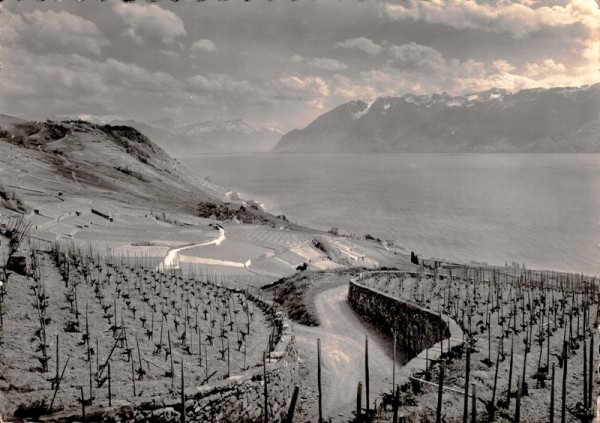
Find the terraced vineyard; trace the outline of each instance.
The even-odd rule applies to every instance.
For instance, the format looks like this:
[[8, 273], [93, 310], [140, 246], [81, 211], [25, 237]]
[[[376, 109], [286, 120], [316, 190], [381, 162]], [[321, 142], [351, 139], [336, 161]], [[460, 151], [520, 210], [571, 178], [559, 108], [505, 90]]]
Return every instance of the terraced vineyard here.
[[148, 243], [165, 241], [178, 242], [182, 245], [209, 241], [217, 236], [216, 232], [190, 229], [177, 231], [172, 228], [163, 228], [156, 226], [149, 226], [145, 228], [129, 228], [117, 226], [111, 226], [111, 227], [99, 229], [82, 229], [75, 234], [74, 238], [91, 241], [125, 241], [128, 243], [140, 243], [144, 242]]
[[183, 250], [180, 255], [185, 256], [198, 257], [242, 263], [265, 256], [269, 254], [273, 255], [273, 250], [244, 242], [226, 240], [218, 245], [213, 245], [201, 246]]
[[284, 261], [288, 264], [293, 267], [296, 267], [302, 264], [306, 261], [304, 258], [290, 250], [288, 250], [276, 254], [276, 257]]
[[136, 402], [171, 393], [174, 387], [181, 384], [181, 365], [186, 386], [198, 386], [224, 378], [254, 366], [261, 365], [263, 351], [268, 350], [273, 315], [264, 314], [243, 292], [234, 292], [217, 286], [198, 273], [192, 278], [169, 274], [89, 257], [79, 251], [60, 249], [51, 254], [39, 253], [31, 255], [33, 279], [13, 275], [5, 286], [3, 347], [0, 351], [0, 373], [10, 389], [3, 392], [3, 409], [22, 418], [67, 408], [80, 409], [82, 397], [86, 405], [108, 405], [109, 401], [130, 399]]
[[324, 254], [316, 249], [309, 245], [304, 245], [302, 246], [296, 247], [291, 250], [293, 253], [303, 258], [308, 262], [319, 261], [325, 258]]
[[278, 249], [288, 249], [308, 243], [312, 239], [309, 234], [304, 235], [299, 233], [293, 233], [289, 231], [269, 228], [265, 227], [242, 226], [228, 226], [227, 230], [229, 237], [235, 240], [243, 240], [269, 248]]
[[256, 273], [277, 278], [285, 277], [286, 276], [290, 276], [295, 273], [295, 267], [293, 267], [281, 260], [275, 257], [266, 259], [253, 261], [249, 267], [249, 270]]
[[[462, 405], [464, 400], [463, 389], [475, 386], [478, 400], [485, 406], [477, 411], [477, 421], [485, 417], [486, 421], [518, 421], [517, 415], [524, 421], [538, 422], [549, 421], [549, 416], [562, 414], [562, 421], [592, 421], [594, 417], [593, 392], [598, 388], [593, 382], [593, 356], [598, 347], [599, 303], [598, 278], [574, 274], [567, 274], [511, 268], [487, 269], [459, 266], [441, 270], [432, 265], [425, 274], [422, 268], [404, 272], [376, 272], [363, 274], [359, 282], [380, 291], [404, 299], [454, 319], [463, 329], [465, 346], [454, 359], [447, 357], [445, 383], [460, 387], [458, 391], [444, 391], [442, 401], [436, 384], [419, 383], [412, 393], [402, 395], [401, 400], [405, 413], [419, 420], [436, 413], [437, 399], [442, 403], [441, 410], [448, 421], [460, 421], [465, 415]], [[435, 382], [440, 378], [438, 365], [416, 377]]]
[[245, 286], [258, 287], [274, 282], [282, 276], [271, 276], [253, 272], [245, 267], [237, 267], [217, 265], [191, 263], [181, 259], [180, 264], [180, 268], [185, 275], [200, 275], [199, 277], [210, 281], [218, 285], [225, 284], [224, 286], [235, 287], [243, 290]]

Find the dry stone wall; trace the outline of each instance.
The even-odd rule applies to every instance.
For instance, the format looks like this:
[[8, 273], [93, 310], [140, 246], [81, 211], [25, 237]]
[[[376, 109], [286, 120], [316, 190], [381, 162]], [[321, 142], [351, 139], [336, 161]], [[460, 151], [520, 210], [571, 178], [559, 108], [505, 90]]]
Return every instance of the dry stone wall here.
[[400, 384], [407, 383], [414, 373], [424, 370], [426, 359], [436, 360], [443, 351], [448, 351], [452, 348], [462, 345], [463, 333], [458, 324], [449, 317], [418, 306], [402, 299], [381, 292], [360, 283], [360, 277], [350, 281], [349, 286], [348, 300], [352, 308], [366, 320], [371, 322], [384, 334], [391, 336], [394, 329], [397, 334], [397, 344], [400, 351], [412, 359], [399, 369], [398, 380]]
[[413, 357], [423, 350], [431, 347], [443, 339], [448, 338], [450, 334], [447, 323], [442, 320], [438, 314], [385, 294], [360, 284], [356, 281], [351, 281], [349, 288], [349, 300], [354, 310], [376, 326], [383, 332], [391, 334], [395, 330], [397, 334], [399, 348]]

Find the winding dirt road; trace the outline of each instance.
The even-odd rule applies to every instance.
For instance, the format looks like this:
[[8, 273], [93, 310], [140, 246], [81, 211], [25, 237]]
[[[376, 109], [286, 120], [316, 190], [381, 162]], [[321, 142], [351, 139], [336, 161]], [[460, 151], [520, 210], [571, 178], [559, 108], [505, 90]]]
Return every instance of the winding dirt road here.
[[164, 271], [175, 268], [175, 269], [179, 267], [178, 261], [179, 252], [191, 248], [204, 246], [211, 245], [219, 245], [226, 239], [225, 232], [222, 228], [218, 228], [220, 234], [218, 238], [204, 243], [190, 245], [183, 247], [169, 250], [162, 263], [157, 266], [156, 271]]
[[392, 343], [366, 324], [351, 308], [347, 300], [349, 285], [345, 284], [323, 291], [315, 297], [315, 304], [321, 327], [309, 327], [295, 324], [294, 330], [301, 360], [309, 370], [310, 385], [317, 387], [317, 338], [321, 339], [322, 363], [323, 411], [324, 420], [331, 417], [333, 422], [347, 422], [355, 409], [357, 386], [359, 381], [363, 381], [363, 409], [365, 405], [365, 335], [369, 338], [370, 404], [372, 408], [375, 400], [381, 402], [380, 396], [381, 392], [390, 392], [392, 388]]

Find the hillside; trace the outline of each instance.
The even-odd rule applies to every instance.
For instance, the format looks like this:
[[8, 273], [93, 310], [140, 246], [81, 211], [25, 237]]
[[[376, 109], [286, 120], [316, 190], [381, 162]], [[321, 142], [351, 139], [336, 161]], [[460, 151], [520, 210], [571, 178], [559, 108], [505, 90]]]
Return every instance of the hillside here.
[[370, 105], [360, 101], [353, 101], [339, 106], [320, 116], [304, 129], [292, 131], [284, 135], [273, 150], [278, 153], [361, 152], [435, 152], [440, 153], [463, 152], [552, 152], [559, 153], [583, 152], [600, 153], [600, 84], [576, 88], [528, 89], [513, 94], [501, 89], [494, 89], [483, 92], [461, 96], [451, 96], [444, 93], [429, 96], [405, 95], [398, 97], [381, 97]]
[[[141, 260], [145, 266], [174, 266], [201, 274], [215, 274], [257, 285], [267, 284], [295, 273], [298, 266], [310, 262], [311, 269], [328, 269], [340, 267], [316, 246], [315, 239], [335, 244], [335, 237], [294, 224], [282, 216], [277, 217], [265, 212], [255, 201], [240, 199], [235, 192], [195, 175], [135, 128], [121, 125], [100, 125], [84, 121], [18, 122], [0, 129], [0, 220], [22, 213], [30, 227], [30, 237], [45, 246], [66, 242], [74, 247], [103, 256]], [[374, 244], [375, 249], [383, 248]]]
[[[211, 191], [209, 185], [204, 191], [201, 184], [162, 149], [137, 130], [126, 126], [100, 125], [82, 121], [65, 121], [59, 122], [48, 121], [19, 123], [2, 128], [0, 132], [0, 162], [3, 185], [17, 187], [24, 194], [37, 191], [54, 196], [59, 192], [87, 198], [102, 198], [147, 206], [157, 203], [174, 204], [192, 209], [199, 201], [216, 201], [220, 195]], [[34, 205], [39, 196], [30, 199]]]

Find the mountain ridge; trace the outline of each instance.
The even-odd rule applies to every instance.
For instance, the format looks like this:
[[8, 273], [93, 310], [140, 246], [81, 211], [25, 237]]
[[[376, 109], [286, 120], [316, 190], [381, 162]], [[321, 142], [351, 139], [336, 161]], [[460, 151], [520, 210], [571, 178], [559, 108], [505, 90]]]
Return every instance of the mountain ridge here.
[[398, 97], [380, 97], [370, 104], [356, 100], [341, 105], [321, 115], [303, 129], [296, 129], [284, 134], [272, 151], [276, 153], [359, 153], [376, 152], [453, 153], [476, 152], [485, 153], [533, 152], [600, 152], [600, 84], [579, 87], [561, 87], [546, 89], [541, 88], [522, 90], [515, 93], [496, 88], [460, 96], [451, 96], [445, 93], [427, 96], [423, 95], [406, 94]]
[[150, 137], [172, 154], [216, 153], [259, 152], [270, 151], [283, 133], [269, 126], [250, 123], [242, 119], [205, 121], [194, 123], [178, 123], [171, 118], [163, 118], [146, 123], [130, 120], [121, 121], [113, 120], [109, 124], [123, 124], [134, 127]]

